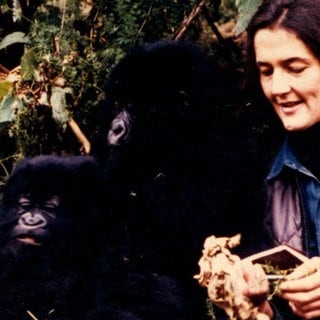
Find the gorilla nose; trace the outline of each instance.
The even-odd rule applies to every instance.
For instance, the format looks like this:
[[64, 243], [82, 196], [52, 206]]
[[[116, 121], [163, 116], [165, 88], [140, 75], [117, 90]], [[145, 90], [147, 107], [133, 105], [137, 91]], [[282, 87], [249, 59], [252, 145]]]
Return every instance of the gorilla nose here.
[[114, 119], [111, 124], [111, 127], [108, 133], [107, 140], [108, 144], [111, 145], [117, 145], [121, 144], [122, 140], [126, 137], [127, 132], [126, 125], [125, 121], [122, 119]]
[[20, 225], [26, 228], [37, 228], [42, 227], [46, 225], [46, 219], [41, 214], [37, 213], [36, 213], [27, 212], [20, 216], [19, 223]]

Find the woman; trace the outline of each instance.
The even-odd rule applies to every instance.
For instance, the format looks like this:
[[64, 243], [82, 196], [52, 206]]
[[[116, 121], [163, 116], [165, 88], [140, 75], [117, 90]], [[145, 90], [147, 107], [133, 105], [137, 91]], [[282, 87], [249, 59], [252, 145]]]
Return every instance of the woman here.
[[[290, 276], [288, 281], [283, 281], [280, 287], [281, 300], [287, 302], [285, 307], [272, 306], [265, 299], [259, 308], [272, 319], [312, 319], [320, 317], [320, 231], [320, 0], [265, 0], [261, 5], [247, 28], [248, 50], [248, 57], [254, 68], [264, 95], [271, 104], [287, 133], [287, 137], [274, 161], [266, 180], [268, 200], [266, 211], [266, 224], [268, 234], [273, 246], [285, 243], [304, 252], [308, 257], [315, 257], [299, 267]], [[254, 273], [251, 265], [243, 265], [244, 276], [248, 284], [246, 295], [252, 295], [250, 288], [254, 282]], [[265, 286], [256, 283], [255, 293], [265, 293]]]

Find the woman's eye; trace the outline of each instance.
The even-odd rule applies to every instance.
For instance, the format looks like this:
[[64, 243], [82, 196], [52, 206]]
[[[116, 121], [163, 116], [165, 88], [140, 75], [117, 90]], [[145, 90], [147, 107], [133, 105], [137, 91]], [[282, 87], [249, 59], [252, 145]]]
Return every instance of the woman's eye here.
[[306, 66], [291, 66], [288, 68], [291, 73], [295, 74], [299, 74], [303, 72], [306, 68]]
[[272, 68], [260, 68], [259, 71], [260, 75], [263, 76], [268, 76], [272, 75], [273, 71]]

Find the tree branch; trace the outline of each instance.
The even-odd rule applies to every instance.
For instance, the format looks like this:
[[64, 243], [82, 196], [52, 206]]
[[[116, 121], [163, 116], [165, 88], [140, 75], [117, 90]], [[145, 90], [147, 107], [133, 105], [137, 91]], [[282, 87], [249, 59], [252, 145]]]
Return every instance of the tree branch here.
[[180, 28], [177, 31], [173, 37], [173, 40], [177, 40], [181, 39], [181, 38], [192, 22], [199, 13], [202, 8], [205, 4], [207, 0], [201, 0], [192, 10], [191, 12], [183, 21]]

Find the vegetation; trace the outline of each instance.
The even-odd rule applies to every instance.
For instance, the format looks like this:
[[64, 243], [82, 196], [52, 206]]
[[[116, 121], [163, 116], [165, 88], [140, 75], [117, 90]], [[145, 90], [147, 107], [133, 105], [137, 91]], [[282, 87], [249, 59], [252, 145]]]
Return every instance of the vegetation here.
[[[98, 110], [103, 96], [103, 83], [111, 68], [129, 48], [136, 44], [164, 39], [191, 39], [198, 42], [211, 54], [219, 55], [222, 64], [237, 69], [242, 68], [240, 53], [234, 32], [239, 34], [244, 30], [249, 19], [261, 1], [255, 0], [121, 0], [34, 0], [0, 0], [0, 179], [9, 173], [12, 165], [16, 160], [23, 157], [49, 153], [89, 153], [99, 128]], [[235, 20], [239, 22], [235, 28]]]

